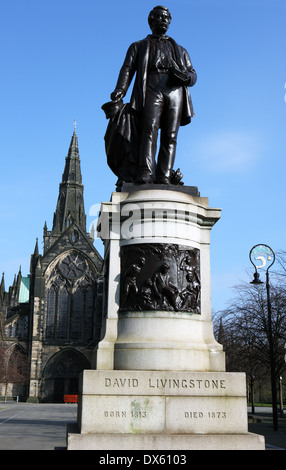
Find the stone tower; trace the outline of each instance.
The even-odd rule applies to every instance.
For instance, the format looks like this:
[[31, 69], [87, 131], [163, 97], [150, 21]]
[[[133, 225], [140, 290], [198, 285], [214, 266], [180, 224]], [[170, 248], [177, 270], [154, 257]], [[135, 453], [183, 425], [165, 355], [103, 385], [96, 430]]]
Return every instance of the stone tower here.
[[66, 159], [51, 231], [44, 225], [43, 236], [44, 244], [43, 255], [39, 255], [38, 241], [31, 259], [30, 276], [30, 309], [28, 335], [28, 358], [30, 366], [29, 400], [54, 401], [62, 401], [65, 394], [77, 394], [78, 376], [81, 371], [91, 367], [92, 352], [99, 339], [101, 323], [101, 283], [102, 259], [93, 244], [93, 240], [86, 230], [86, 221], [80, 160], [76, 131], [74, 130]]

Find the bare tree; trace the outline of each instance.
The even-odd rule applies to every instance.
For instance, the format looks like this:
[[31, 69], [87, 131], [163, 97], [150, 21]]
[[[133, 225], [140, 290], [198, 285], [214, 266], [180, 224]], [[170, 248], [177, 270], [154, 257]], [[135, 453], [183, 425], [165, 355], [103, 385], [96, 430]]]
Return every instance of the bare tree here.
[[[253, 403], [253, 393], [255, 381], [262, 379], [266, 374], [269, 375], [270, 364], [272, 359], [275, 366], [275, 373], [276, 381], [285, 369], [286, 314], [286, 293], [284, 285], [276, 283], [270, 286], [271, 304], [271, 331], [269, 327], [267, 300], [265, 285], [255, 286], [248, 283], [244, 283], [234, 288], [235, 296], [228, 308], [216, 314], [215, 317], [216, 331], [219, 332], [218, 325], [218, 320], [220, 323], [220, 330], [223, 326], [223, 343], [225, 348], [227, 361], [227, 370], [238, 371], [243, 371], [246, 373], [250, 392], [250, 397]], [[272, 339], [273, 353], [271, 358], [270, 340]]]

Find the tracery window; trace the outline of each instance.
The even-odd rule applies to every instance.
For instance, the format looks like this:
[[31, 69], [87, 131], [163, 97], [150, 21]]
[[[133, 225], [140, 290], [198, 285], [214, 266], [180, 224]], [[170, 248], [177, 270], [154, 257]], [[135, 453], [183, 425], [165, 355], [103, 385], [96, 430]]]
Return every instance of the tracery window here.
[[69, 341], [87, 342], [93, 339], [94, 323], [94, 315], [96, 295], [96, 275], [91, 265], [82, 254], [74, 250], [61, 258], [52, 270], [47, 280], [47, 306], [46, 311], [45, 334], [46, 340]]
[[58, 331], [57, 333], [58, 339], [68, 339], [68, 328], [69, 312], [69, 308], [70, 296], [66, 286], [64, 286], [59, 290], [58, 297], [58, 301], [59, 305], [58, 310]]

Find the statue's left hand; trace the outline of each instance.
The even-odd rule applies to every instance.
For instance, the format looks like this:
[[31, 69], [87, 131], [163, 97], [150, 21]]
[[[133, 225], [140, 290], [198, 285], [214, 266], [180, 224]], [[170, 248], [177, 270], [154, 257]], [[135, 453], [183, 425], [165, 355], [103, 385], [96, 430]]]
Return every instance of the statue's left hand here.
[[119, 101], [125, 96], [125, 92], [121, 89], [115, 89], [111, 94], [110, 96], [112, 101]]

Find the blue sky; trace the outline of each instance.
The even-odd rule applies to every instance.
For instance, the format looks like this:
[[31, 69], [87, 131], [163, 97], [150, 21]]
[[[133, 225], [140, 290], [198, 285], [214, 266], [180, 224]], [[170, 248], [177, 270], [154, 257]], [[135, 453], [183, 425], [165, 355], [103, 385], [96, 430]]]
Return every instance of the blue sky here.
[[[37, 236], [41, 250], [44, 222], [51, 229], [64, 164], [73, 130], [73, 120], [76, 119], [85, 195], [85, 206], [89, 225], [95, 217], [89, 213], [92, 205], [109, 200], [117, 179], [107, 166], [103, 139], [107, 123], [101, 106], [113, 91], [128, 45], [150, 34], [146, 16], [157, 2], [146, 0], [142, 1], [52, 0], [12, 0], [1, 5], [0, 27], [2, 71], [0, 77], [1, 109], [0, 118], [1, 154], [0, 225], [0, 272], [5, 271], [6, 289], [21, 265], [23, 275], [28, 275], [30, 259]], [[196, 115], [191, 124], [180, 129], [176, 163], [183, 173], [185, 185], [198, 186], [201, 195], [209, 198], [209, 206], [222, 208], [221, 218], [211, 232], [212, 307], [216, 310], [224, 308], [233, 295], [232, 287], [247, 278], [251, 269], [248, 255], [252, 246], [262, 242], [270, 245], [273, 250], [286, 249], [285, 180], [286, 63], [285, 58], [286, 30], [286, 0], [170, 0], [165, 3], [173, 17], [168, 34], [187, 49], [198, 75], [197, 84], [191, 90]], [[102, 254], [102, 243], [96, 240], [96, 246]]]

